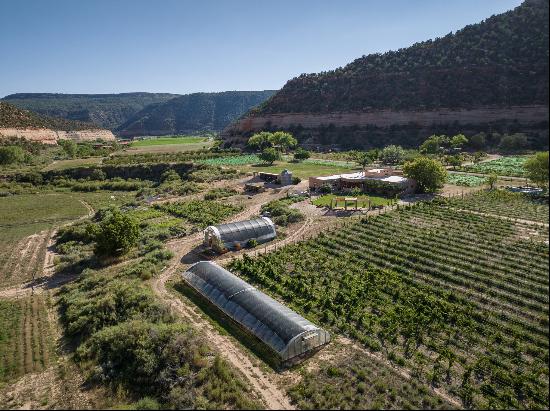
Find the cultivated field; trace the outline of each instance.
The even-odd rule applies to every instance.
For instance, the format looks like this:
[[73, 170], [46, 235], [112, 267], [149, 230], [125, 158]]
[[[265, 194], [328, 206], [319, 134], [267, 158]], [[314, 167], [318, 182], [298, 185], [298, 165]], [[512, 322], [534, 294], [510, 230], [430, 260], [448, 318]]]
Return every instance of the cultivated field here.
[[528, 157], [524, 156], [509, 156], [493, 160], [465, 166], [461, 167], [462, 171], [485, 174], [495, 173], [501, 176], [509, 176], [522, 177], [526, 175], [523, 166]]
[[[262, 287], [313, 320], [338, 333], [350, 336], [373, 352], [379, 352], [393, 363], [408, 370], [418, 381], [438, 387], [461, 401], [464, 407], [501, 408], [548, 408], [548, 244], [540, 240], [548, 239], [548, 227], [499, 217], [501, 212], [529, 219], [540, 214], [526, 210], [522, 201], [503, 204], [486, 193], [488, 216], [462, 209], [469, 200], [464, 199], [460, 210], [455, 202], [424, 204], [369, 218], [299, 244], [287, 246], [273, 253], [253, 259], [246, 257], [231, 263], [230, 267], [247, 280]], [[333, 390], [317, 391], [312, 399], [310, 391], [291, 389], [296, 402], [311, 406], [331, 404]], [[326, 376], [310, 376], [323, 384]], [[474, 204], [481, 197], [475, 196], [468, 199]], [[544, 210], [548, 213], [548, 206], [537, 206]]]
[[130, 154], [157, 153], [164, 153], [183, 152], [207, 149], [211, 148], [214, 142], [214, 140], [208, 137], [182, 136], [173, 136], [169, 137], [165, 137], [149, 138], [135, 141], [130, 144], [130, 148], [116, 154]]
[[0, 386], [7, 381], [13, 380], [27, 373], [39, 372], [47, 368], [53, 361], [55, 354], [55, 341], [52, 337], [52, 332], [47, 313], [46, 298], [42, 295], [32, 295], [28, 294], [17, 299], [0, 300]]

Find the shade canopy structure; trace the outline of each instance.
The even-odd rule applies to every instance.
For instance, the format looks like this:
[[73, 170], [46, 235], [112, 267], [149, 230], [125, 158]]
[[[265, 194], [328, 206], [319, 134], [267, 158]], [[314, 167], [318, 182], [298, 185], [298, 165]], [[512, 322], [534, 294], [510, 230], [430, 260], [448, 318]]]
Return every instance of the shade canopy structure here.
[[254, 240], [259, 244], [273, 240], [277, 236], [275, 225], [267, 216], [255, 219], [236, 222], [207, 227], [204, 231], [204, 245], [220, 252], [238, 249], [246, 247], [249, 241]]
[[298, 357], [326, 344], [330, 341], [330, 334], [293, 311], [257, 289], [227, 270], [210, 261], [201, 261], [191, 266], [187, 271], [182, 274], [184, 281], [211, 303], [228, 316], [249, 331], [274, 351], [283, 362]]

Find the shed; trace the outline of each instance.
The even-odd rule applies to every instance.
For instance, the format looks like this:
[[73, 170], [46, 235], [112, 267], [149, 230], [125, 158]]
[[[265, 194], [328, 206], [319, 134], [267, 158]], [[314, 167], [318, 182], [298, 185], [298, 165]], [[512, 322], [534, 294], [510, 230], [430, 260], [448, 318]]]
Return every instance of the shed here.
[[265, 294], [225, 269], [210, 261], [201, 261], [191, 266], [187, 271], [182, 274], [183, 279], [196, 291], [225, 314], [259, 339], [274, 351], [284, 363], [314, 350], [330, 342], [330, 334]]
[[282, 186], [292, 185], [292, 172], [290, 172], [290, 171], [286, 169], [282, 171], [279, 176], [279, 181]]
[[237, 250], [246, 247], [249, 240], [254, 240], [259, 244], [270, 241], [276, 237], [276, 231], [275, 224], [267, 217], [261, 217], [256, 219], [236, 222], [207, 227], [204, 231], [204, 245], [213, 249], [219, 252], [225, 252], [229, 250]]

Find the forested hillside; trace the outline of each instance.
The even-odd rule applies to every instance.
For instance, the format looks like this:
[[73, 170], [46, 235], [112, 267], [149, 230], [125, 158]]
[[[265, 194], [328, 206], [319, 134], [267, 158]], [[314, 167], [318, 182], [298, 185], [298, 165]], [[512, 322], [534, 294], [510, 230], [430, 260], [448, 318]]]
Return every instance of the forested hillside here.
[[478, 24], [473, 24], [444, 37], [417, 43], [407, 48], [364, 56], [341, 68], [331, 71], [314, 74], [304, 74], [291, 80], [263, 106], [253, 111], [250, 115], [263, 115], [277, 113], [320, 113], [377, 110], [381, 109], [412, 110], [447, 108], [467, 108], [483, 106], [503, 106], [548, 104], [548, 52], [549, 48], [548, 25], [548, 0], [526, 0], [522, 5], [511, 11], [491, 17]]
[[230, 91], [218, 93], [197, 93], [181, 96], [160, 104], [150, 105], [135, 115], [116, 130], [118, 134], [125, 136], [144, 135], [158, 135], [184, 133], [202, 131], [219, 131], [253, 107], [262, 103], [275, 92], [271, 90], [263, 91]]
[[44, 115], [78, 121], [90, 122], [112, 130], [121, 125], [136, 113], [150, 104], [164, 102], [179, 95], [177, 94], [135, 92], [137, 93], [105, 94], [69, 94], [47, 93], [19, 93], [6, 96], [3, 100], [22, 108]]
[[37, 114], [30, 111], [21, 109], [11, 104], [0, 101], [0, 128], [12, 128], [16, 129], [35, 128], [45, 128], [55, 130], [70, 131], [96, 129], [99, 128], [95, 125], [83, 122], [43, 116]]

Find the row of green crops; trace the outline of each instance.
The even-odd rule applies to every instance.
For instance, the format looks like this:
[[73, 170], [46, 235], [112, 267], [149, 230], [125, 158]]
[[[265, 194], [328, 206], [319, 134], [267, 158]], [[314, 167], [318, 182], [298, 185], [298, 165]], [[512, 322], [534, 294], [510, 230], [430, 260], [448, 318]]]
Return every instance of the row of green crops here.
[[510, 157], [505, 157], [494, 160], [471, 165], [464, 166], [459, 169], [462, 171], [486, 174], [495, 173], [502, 176], [514, 176], [521, 177], [525, 176], [525, 171], [523, 167], [528, 157], [522, 156], [508, 156]]
[[189, 222], [202, 228], [219, 223], [231, 216], [242, 210], [242, 207], [220, 202], [208, 200], [192, 200], [190, 201], [158, 204], [154, 207], [159, 210], [165, 211], [177, 217], [183, 218]]
[[458, 208], [463, 209], [491, 214], [495, 213], [510, 218], [514, 218], [546, 223], [549, 221], [549, 208], [547, 200], [535, 200], [527, 195], [510, 192], [506, 190], [491, 190], [489, 191], [483, 191], [470, 195], [464, 199], [457, 197], [444, 201], [448, 204]]
[[213, 158], [209, 159], [198, 160], [197, 163], [207, 164], [212, 165], [224, 165], [229, 166], [242, 165], [255, 164], [261, 162], [260, 158], [256, 155], [242, 155], [230, 157]]
[[[245, 279], [279, 298], [310, 319], [333, 331], [349, 336], [372, 351], [379, 351], [385, 359], [407, 369], [416, 381], [441, 388], [469, 408], [548, 408], [549, 368], [548, 294], [549, 276], [548, 244], [537, 239], [548, 237], [548, 227], [478, 214], [437, 202], [409, 206], [325, 233], [314, 239], [284, 247], [276, 252], [255, 258], [244, 257], [231, 263], [230, 268]], [[331, 402], [308, 397], [308, 392], [292, 390], [294, 400], [318, 404]], [[524, 209], [521, 202], [493, 208], [492, 214], [498, 214], [501, 209], [515, 208], [518, 214]], [[530, 240], [524, 234], [538, 232]], [[487, 204], [498, 204], [496, 199]]]
[[448, 175], [448, 183], [454, 185], [470, 187], [476, 187], [484, 184], [487, 182], [487, 178], [476, 176], [464, 174], [458, 174], [452, 173]]

